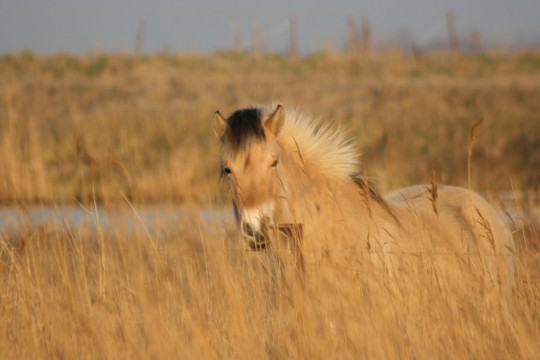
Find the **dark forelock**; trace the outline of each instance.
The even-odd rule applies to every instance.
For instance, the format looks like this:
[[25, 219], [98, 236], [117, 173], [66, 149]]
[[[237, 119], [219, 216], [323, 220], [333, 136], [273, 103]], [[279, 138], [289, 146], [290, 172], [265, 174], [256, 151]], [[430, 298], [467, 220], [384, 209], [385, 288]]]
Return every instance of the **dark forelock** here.
[[234, 150], [239, 150], [243, 149], [251, 144], [253, 140], [260, 141], [266, 140], [261, 118], [262, 114], [261, 109], [253, 108], [247, 108], [245, 109], [237, 110], [227, 119], [227, 129], [224, 137], [232, 146]]

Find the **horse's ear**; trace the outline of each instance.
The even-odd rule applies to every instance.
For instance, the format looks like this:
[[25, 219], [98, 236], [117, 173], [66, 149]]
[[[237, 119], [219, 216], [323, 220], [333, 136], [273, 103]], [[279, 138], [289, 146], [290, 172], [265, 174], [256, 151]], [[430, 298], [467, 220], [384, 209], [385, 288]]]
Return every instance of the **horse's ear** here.
[[277, 106], [277, 107], [267, 120], [265, 122], [265, 127], [269, 130], [276, 136], [277, 136], [284, 122], [285, 116], [285, 112], [284, 108], [280, 105]]
[[221, 115], [219, 111], [216, 111], [213, 116], [212, 123], [214, 133], [218, 139], [221, 139], [224, 133], [227, 126], [227, 122], [225, 118]]

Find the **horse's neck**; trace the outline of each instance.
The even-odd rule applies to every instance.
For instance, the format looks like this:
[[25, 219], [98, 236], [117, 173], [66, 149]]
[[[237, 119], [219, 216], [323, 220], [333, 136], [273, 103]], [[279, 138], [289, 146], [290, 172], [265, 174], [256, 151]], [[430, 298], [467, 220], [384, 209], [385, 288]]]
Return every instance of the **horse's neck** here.
[[293, 152], [282, 154], [283, 169], [282, 174], [282, 193], [278, 197], [281, 218], [276, 220], [280, 222], [293, 223], [303, 223], [305, 229], [312, 228], [316, 231], [329, 231], [333, 233], [354, 233], [356, 239], [371, 235], [375, 235], [381, 231], [388, 231], [392, 233], [399, 230], [399, 222], [391, 204], [385, 202], [383, 198], [371, 190], [367, 183], [363, 185], [347, 177], [326, 176], [324, 169], [318, 164], [307, 157]]
[[326, 173], [324, 164], [310, 158], [308, 153], [302, 153], [302, 148], [295, 151], [290, 151], [282, 154], [282, 162], [283, 166], [281, 186], [282, 192], [278, 198], [283, 200], [282, 205], [284, 217], [302, 218], [306, 216], [312, 216], [323, 208], [332, 208], [337, 209], [342, 207], [360, 214], [367, 213], [367, 208], [363, 212], [362, 190], [348, 177], [337, 176], [333, 173]]

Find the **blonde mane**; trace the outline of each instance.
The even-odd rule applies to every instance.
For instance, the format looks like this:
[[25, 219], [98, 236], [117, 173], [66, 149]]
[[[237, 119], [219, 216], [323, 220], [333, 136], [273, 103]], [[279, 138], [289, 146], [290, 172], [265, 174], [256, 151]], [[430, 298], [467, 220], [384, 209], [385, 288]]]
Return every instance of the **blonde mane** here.
[[[325, 123], [320, 119], [315, 119], [295, 108], [288, 108], [283, 126], [278, 137], [281, 146], [298, 154], [304, 166], [311, 171], [323, 172], [326, 177], [337, 179], [350, 179], [358, 175], [360, 164], [360, 156], [352, 141], [346, 137], [342, 128], [334, 126], [336, 124]], [[264, 118], [271, 114], [275, 106], [263, 107]]]

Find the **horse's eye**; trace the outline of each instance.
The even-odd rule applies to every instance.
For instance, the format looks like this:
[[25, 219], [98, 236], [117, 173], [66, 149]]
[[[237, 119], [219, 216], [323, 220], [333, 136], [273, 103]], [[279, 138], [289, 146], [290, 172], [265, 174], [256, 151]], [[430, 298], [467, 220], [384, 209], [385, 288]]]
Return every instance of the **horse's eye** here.
[[271, 167], [273, 168], [277, 167], [278, 163], [279, 165], [279, 160], [276, 159], [272, 164]]
[[231, 169], [227, 167], [223, 167], [222, 171], [224, 175], [230, 178], [231, 174]]

